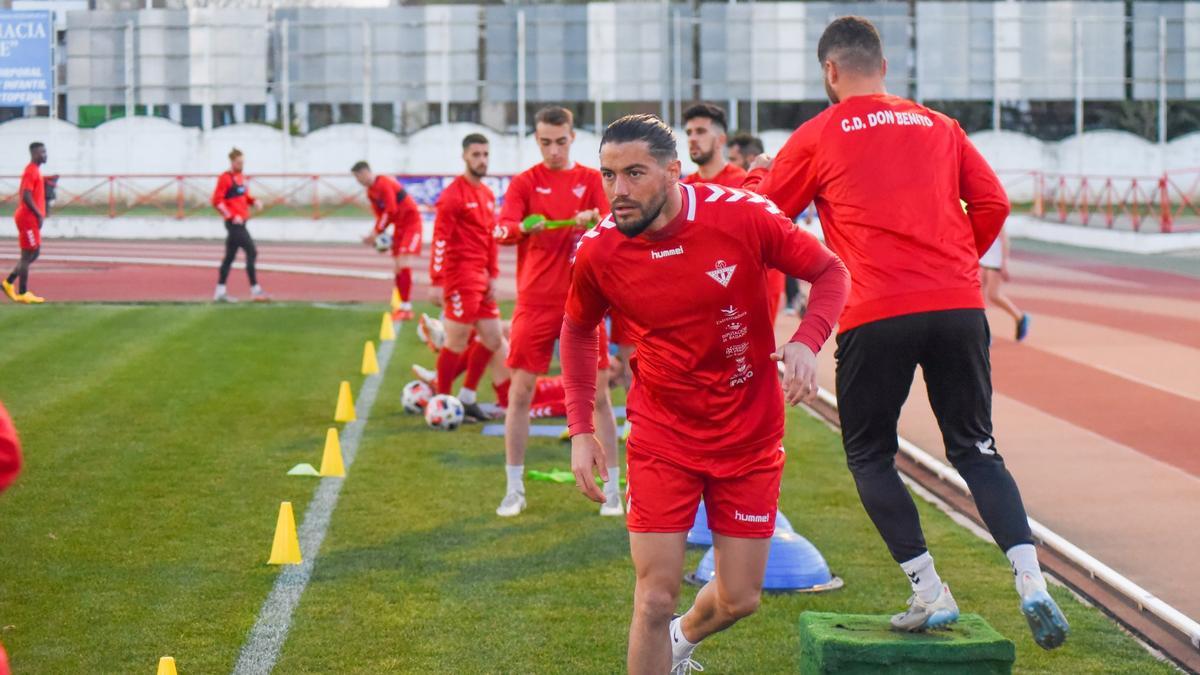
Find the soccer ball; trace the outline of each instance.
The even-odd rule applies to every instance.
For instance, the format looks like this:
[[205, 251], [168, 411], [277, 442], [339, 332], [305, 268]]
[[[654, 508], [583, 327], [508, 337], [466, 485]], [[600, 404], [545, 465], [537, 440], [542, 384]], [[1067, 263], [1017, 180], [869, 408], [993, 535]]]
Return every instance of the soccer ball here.
[[402, 392], [401, 400], [402, 406], [405, 412], [415, 415], [422, 414], [426, 408], [430, 400], [434, 396], [434, 392], [429, 384], [420, 380], [414, 380], [405, 385]]
[[456, 430], [464, 421], [464, 411], [462, 403], [455, 397], [447, 395], [435, 395], [429, 402], [425, 409], [425, 418], [428, 426], [434, 429], [449, 431]]
[[392, 246], [392, 235], [388, 232], [384, 231], [376, 236], [374, 244], [376, 250], [381, 253], [384, 253], [390, 250]]

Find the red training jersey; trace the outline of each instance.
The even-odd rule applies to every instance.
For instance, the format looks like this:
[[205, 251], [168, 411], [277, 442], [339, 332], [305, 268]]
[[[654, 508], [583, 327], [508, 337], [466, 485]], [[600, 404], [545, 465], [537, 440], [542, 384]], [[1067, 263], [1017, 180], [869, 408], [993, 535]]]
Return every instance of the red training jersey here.
[[255, 204], [255, 199], [251, 196], [245, 183], [244, 175], [240, 172], [226, 171], [220, 175], [211, 200], [212, 204], [221, 214], [225, 220], [232, 220], [236, 217], [241, 219], [243, 223], [249, 219], [249, 206]]
[[406, 192], [397, 180], [389, 176], [379, 175], [367, 190], [367, 196], [376, 219], [374, 228], [376, 233], [382, 233], [389, 225], [394, 227], [393, 235], [398, 237], [403, 230], [421, 226], [421, 218], [419, 209], [415, 201]]
[[687, 184], [712, 183], [727, 187], [731, 187], [738, 188], [742, 186], [747, 176], [747, 172], [739, 166], [728, 161], [719, 173], [708, 179], [701, 177], [699, 171], [691, 173], [681, 181]]
[[33, 201], [39, 212], [40, 216], [44, 218], [46, 214], [45, 187], [39, 167], [36, 163], [31, 162], [24, 168], [17, 195], [17, 207], [14, 215], [17, 221], [35, 219], [35, 214], [28, 209], [24, 202], [24, 194], [27, 190], [32, 193]]
[[495, 198], [490, 188], [483, 184], [473, 184], [463, 176], [458, 176], [443, 190], [436, 203], [435, 238], [435, 256], [440, 250], [442, 265], [438, 279], [445, 287], [463, 290], [486, 290], [490, 280], [498, 277], [497, 245], [494, 238], [495, 222]]
[[21, 468], [21, 457], [19, 440], [14, 426], [4, 406], [0, 403], [0, 492], [12, 484]]
[[568, 169], [552, 171], [540, 163], [513, 178], [505, 194], [497, 236], [501, 244], [516, 244], [518, 248], [517, 262], [518, 302], [525, 305], [561, 308], [565, 302], [570, 281], [570, 259], [583, 233], [581, 229], [572, 227], [526, 234], [521, 231], [521, 221], [529, 215], [540, 214], [551, 220], [573, 219], [580, 211], [598, 209], [601, 216], [608, 215], [609, 207], [599, 171], [577, 164]]
[[[768, 315], [765, 268], [772, 267], [814, 283], [809, 310], [792, 340], [803, 343], [816, 354], [831, 333], [848, 289], [848, 274], [839, 260], [815, 238], [788, 220], [774, 205], [759, 195], [709, 184], [672, 186], [682, 192], [682, 209], [664, 229], [630, 238], [623, 235], [609, 218], [583, 238], [576, 255], [566, 313], [564, 344], [569, 330], [594, 330], [610, 307], [635, 327], [631, 332], [636, 349], [630, 365], [635, 375], [627, 406], [638, 445], [665, 454], [711, 454], [760, 450], [781, 441], [784, 429], [784, 401], [775, 363], [770, 358], [777, 345]], [[587, 371], [588, 364], [576, 365], [573, 341], [562, 350], [572, 434], [591, 431], [591, 395], [575, 388], [575, 373]]]
[[[1009, 202], [999, 179], [954, 119], [897, 96], [881, 94], [852, 97], [824, 111], [798, 128], [782, 148], [769, 172], [756, 168], [744, 185], [770, 198], [788, 215], [794, 217], [810, 202], [815, 202], [827, 244], [845, 261], [854, 283], [838, 329], [843, 332], [868, 322], [919, 312], [983, 307], [977, 261], [996, 238], [1009, 212]], [[959, 200], [967, 203], [965, 214]]]

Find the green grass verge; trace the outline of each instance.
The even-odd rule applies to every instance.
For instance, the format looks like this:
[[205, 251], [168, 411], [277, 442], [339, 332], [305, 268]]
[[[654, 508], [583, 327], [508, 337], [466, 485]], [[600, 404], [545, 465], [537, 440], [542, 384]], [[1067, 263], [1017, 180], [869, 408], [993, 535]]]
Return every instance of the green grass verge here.
[[[316, 483], [283, 475], [294, 462], [317, 462], [339, 379], [350, 379], [357, 392], [361, 341], [376, 336], [379, 308], [54, 305], [0, 312], [0, 395], [20, 426], [28, 457], [27, 472], [0, 502], [0, 634], [19, 673], [151, 672], [159, 655], [175, 655], [182, 673], [228, 673], [277, 572], [264, 565], [279, 501], [291, 498], [300, 517]], [[527, 483], [531, 511], [512, 521], [492, 515], [503, 489], [501, 442], [468, 428], [454, 434], [435, 434], [400, 410], [399, 397], [411, 360], [433, 361], [409, 329], [402, 334], [307, 592], [302, 599], [276, 673], [482, 672], [621, 672], [633, 580], [624, 530], [617, 520], [604, 519], [568, 485]], [[789, 672], [798, 662], [797, 618], [805, 610], [884, 614], [900, 608], [908, 588], [861, 509], [835, 433], [801, 412], [789, 414], [788, 463], [781, 506], [798, 530], [817, 544], [847, 586], [825, 595], [768, 596], [757, 616], [702, 645], [696, 656], [712, 672]], [[920, 503], [931, 546], [964, 611], [977, 612], [1018, 645], [1017, 670], [1024, 673], [1170, 673], [1103, 615], [1055, 589], [1075, 630], [1066, 648], [1047, 654], [1033, 644], [1017, 609], [1006, 562], [1000, 552]], [[534, 439], [527, 461], [528, 468], [567, 467], [566, 446], [550, 439]]]

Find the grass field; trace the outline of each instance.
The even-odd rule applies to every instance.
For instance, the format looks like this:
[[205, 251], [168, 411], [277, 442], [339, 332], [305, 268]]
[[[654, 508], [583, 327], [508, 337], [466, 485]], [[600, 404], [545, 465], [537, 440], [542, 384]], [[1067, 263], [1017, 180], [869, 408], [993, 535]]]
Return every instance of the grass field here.
[[[341, 378], [357, 387], [362, 341], [376, 335], [381, 307], [239, 306], [86, 306], [0, 307], [0, 395], [21, 429], [28, 465], [14, 489], [0, 497], [0, 633], [17, 673], [151, 673], [160, 655], [175, 655], [181, 674], [229, 672], [278, 571], [265, 565], [279, 501], [292, 499], [299, 518], [317, 483], [284, 475], [295, 462], [316, 462]], [[515, 520], [499, 520], [492, 513], [503, 492], [501, 442], [468, 428], [454, 434], [435, 434], [400, 410], [399, 397], [411, 360], [433, 361], [408, 329], [401, 336], [312, 577], [275, 672], [281, 673], [620, 673], [633, 582], [621, 522], [603, 518], [569, 486], [528, 482], [529, 512]], [[862, 511], [833, 432], [800, 411], [789, 416], [789, 459], [781, 507], [798, 530], [819, 545], [846, 588], [826, 595], [769, 596], [757, 616], [704, 644], [695, 655], [709, 672], [769, 673], [794, 671], [797, 657], [796, 617], [805, 610], [881, 613], [898, 610], [909, 591]], [[1035, 647], [1017, 610], [1006, 562], [1000, 552], [921, 503], [930, 544], [964, 611], [978, 612], [1017, 644], [1019, 673], [1169, 673], [1109, 620], [1056, 588], [1074, 630], [1066, 648], [1048, 654]], [[567, 467], [565, 445], [545, 439], [533, 443], [528, 468]]]

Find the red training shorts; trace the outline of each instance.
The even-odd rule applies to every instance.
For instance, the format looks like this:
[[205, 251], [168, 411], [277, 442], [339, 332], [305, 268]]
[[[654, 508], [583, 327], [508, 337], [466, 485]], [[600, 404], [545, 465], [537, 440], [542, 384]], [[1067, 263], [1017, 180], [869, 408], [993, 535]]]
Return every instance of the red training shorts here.
[[18, 234], [19, 244], [20, 250], [35, 250], [39, 248], [41, 243], [40, 230], [35, 217], [30, 216], [26, 218], [16, 218], [16, 223]]
[[486, 297], [486, 290], [461, 290], [447, 286], [443, 292], [445, 315], [447, 319], [460, 323], [473, 324], [477, 321], [487, 319], [499, 318], [500, 314], [498, 307], [494, 299]]
[[[509, 368], [518, 369], [537, 374], [543, 374], [548, 371], [553, 355], [555, 341], [559, 338], [562, 329], [563, 311], [559, 309], [518, 304], [515, 308], [511, 327], [509, 353], [506, 363]], [[601, 323], [598, 362], [598, 370], [607, 369], [609, 365], [607, 332]]]
[[391, 249], [391, 256], [412, 255], [419, 255], [421, 250], [422, 240], [422, 230], [419, 224], [406, 228], [394, 227], [394, 233]]
[[709, 527], [714, 533], [737, 538], [770, 538], [774, 531], [782, 474], [786, 456], [781, 445], [744, 453], [668, 458], [642, 450], [631, 438], [627, 446], [627, 526], [630, 532], [686, 532], [693, 526], [701, 496], [705, 502]]

